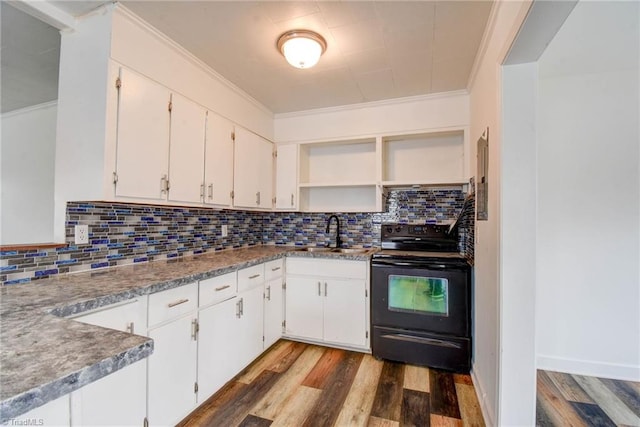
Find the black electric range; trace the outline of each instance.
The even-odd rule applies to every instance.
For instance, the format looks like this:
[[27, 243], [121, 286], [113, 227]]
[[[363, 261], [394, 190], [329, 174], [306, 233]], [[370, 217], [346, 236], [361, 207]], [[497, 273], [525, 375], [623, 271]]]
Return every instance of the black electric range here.
[[372, 352], [375, 357], [460, 372], [469, 373], [471, 360], [471, 267], [458, 249], [458, 235], [455, 227], [440, 225], [394, 224], [382, 224], [381, 235], [381, 250], [372, 257], [371, 319], [372, 327]]

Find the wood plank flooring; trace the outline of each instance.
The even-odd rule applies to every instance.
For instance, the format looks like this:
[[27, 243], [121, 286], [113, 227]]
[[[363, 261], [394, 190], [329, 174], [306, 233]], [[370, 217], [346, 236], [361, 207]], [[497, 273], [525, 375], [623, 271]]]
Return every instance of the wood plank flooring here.
[[371, 355], [281, 340], [178, 425], [183, 427], [192, 426], [378, 426], [485, 426], [470, 376], [385, 361], [376, 360]]
[[567, 374], [540, 370], [537, 374], [537, 391], [536, 424], [541, 427], [556, 426], [640, 426], [640, 383]]

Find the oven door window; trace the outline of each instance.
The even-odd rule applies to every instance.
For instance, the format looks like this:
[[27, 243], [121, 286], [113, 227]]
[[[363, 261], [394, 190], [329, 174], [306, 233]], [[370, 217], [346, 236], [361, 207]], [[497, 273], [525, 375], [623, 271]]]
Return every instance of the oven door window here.
[[388, 275], [388, 309], [392, 311], [449, 317], [448, 290], [448, 280], [443, 278], [424, 277], [400, 275]]

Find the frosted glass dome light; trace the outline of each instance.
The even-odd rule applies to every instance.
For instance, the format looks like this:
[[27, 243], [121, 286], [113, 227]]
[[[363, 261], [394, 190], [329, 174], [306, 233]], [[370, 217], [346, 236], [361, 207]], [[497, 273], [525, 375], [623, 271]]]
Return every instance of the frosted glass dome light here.
[[280, 36], [277, 43], [278, 48], [290, 65], [300, 69], [310, 68], [316, 65], [327, 46], [325, 39], [317, 33], [307, 30], [293, 30], [285, 33]]

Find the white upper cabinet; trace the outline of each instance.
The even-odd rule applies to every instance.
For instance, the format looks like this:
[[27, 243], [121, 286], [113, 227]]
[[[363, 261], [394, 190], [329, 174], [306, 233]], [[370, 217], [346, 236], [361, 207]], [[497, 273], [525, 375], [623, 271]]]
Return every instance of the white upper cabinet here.
[[208, 205], [215, 205], [229, 207], [232, 203], [232, 199], [231, 195], [233, 188], [234, 124], [212, 112], [208, 112], [207, 116], [206, 137], [205, 156], [204, 203]]
[[198, 203], [202, 201], [203, 189], [205, 132], [207, 110], [187, 98], [174, 93], [171, 102], [170, 148], [169, 153], [169, 183], [168, 200], [174, 202]]
[[290, 144], [288, 145], [281, 145], [277, 146], [276, 155], [276, 200], [275, 205], [276, 209], [287, 210], [297, 210], [298, 202], [298, 186], [297, 182], [298, 174], [298, 144]]
[[116, 165], [117, 183], [115, 193], [116, 197], [127, 197], [145, 199], [161, 199], [166, 197], [168, 178], [169, 134], [170, 118], [169, 112], [170, 94], [168, 89], [146, 78], [124, 68], [120, 68], [120, 84], [118, 100], [117, 143]]
[[237, 128], [234, 149], [234, 206], [244, 208], [272, 209], [273, 182], [273, 144], [259, 136], [242, 128]]

